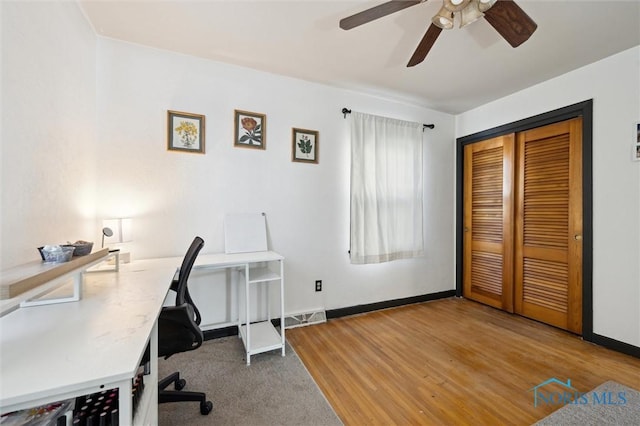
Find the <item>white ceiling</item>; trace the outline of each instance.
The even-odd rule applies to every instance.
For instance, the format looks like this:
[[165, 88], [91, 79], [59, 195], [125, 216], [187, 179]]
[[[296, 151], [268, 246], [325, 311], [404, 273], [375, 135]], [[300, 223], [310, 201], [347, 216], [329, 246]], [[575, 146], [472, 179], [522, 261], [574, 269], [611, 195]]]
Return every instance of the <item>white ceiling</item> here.
[[455, 28], [442, 33], [424, 62], [413, 68], [406, 68], [406, 64], [441, 5], [441, 0], [430, 0], [348, 31], [338, 28], [338, 20], [385, 1], [297, 0], [280, 1], [264, 0], [139, 0], [127, 1], [105, 0], [78, 0], [99, 35], [340, 87], [363, 91], [388, 98], [406, 101], [449, 113], [459, 113], [640, 44], [640, 0], [517, 0], [518, 5], [538, 24], [538, 29], [528, 41], [514, 49], [483, 19], [461, 29]]

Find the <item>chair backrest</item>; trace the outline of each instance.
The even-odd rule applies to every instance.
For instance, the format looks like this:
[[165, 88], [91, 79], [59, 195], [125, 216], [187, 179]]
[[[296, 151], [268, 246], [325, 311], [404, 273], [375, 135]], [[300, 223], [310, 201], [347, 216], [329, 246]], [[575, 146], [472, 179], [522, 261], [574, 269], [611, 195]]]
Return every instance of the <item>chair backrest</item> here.
[[[197, 349], [203, 342], [203, 331], [199, 328], [200, 314], [190, 296], [187, 285], [189, 277], [197, 256], [204, 245], [203, 238], [195, 237], [186, 254], [176, 278], [172, 279], [171, 290], [176, 291], [176, 301], [175, 306], [164, 306], [158, 318], [158, 356], [167, 358], [174, 354]], [[148, 360], [148, 354], [146, 354], [143, 360]]]
[[[188, 279], [197, 256], [204, 245], [204, 241], [201, 237], [196, 236], [190, 246], [184, 258], [178, 274], [176, 293], [176, 305], [180, 305], [184, 304], [186, 299], [185, 295], [188, 294], [187, 283]], [[190, 297], [188, 297], [189, 304], [194, 305]]]

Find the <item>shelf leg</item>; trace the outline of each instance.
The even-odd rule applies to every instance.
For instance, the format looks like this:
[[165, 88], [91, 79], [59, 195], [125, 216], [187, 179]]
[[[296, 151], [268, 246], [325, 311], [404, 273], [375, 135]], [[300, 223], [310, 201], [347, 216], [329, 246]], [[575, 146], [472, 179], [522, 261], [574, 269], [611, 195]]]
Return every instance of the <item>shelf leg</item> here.
[[[73, 294], [69, 296], [53, 298], [30, 299], [22, 301], [20, 304], [20, 307], [24, 307], [37, 306], [45, 305], [79, 301], [82, 297], [83, 272], [79, 271], [73, 274]], [[44, 295], [56, 289], [51, 289], [51, 290], [42, 294], [38, 298]]]
[[82, 291], [83, 275], [82, 271], [74, 276], [74, 292], [73, 299], [71, 300], [78, 301], [82, 298]]
[[233, 271], [234, 278], [232, 275], [232, 282], [236, 284], [236, 289], [237, 301], [236, 299], [237, 310], [236, 315], [237, 313], [238, 338], [240, 339], [242, 338], [241, 333], [242, 318], [241, 313], [241, 283], [236, 279], [239, 274], [238, 269], [234, 268]]
[[133, 424], [134, 412], [133, 414], [132, 395], [132, 386], [131, 379], [127, 379], [122, 382], [118, 388], [118, 406], [120, 415], [119, 424]]
[[250, 366], [251, 331], [250, 333], [250, 307], [249, 284], [249, 266], [248, 262], [245, 266], [245, 296], [246, 330], [246, 348], [245, 346], [246, 354], [246, 364]]
[[284, 320], [285, 322], [284, 309], [284, 264], [283, 260], [279, 260], [280, 268], [280, 327], [282, 347], [281, 351], [283, 358], [285, 355], [285, 327]]

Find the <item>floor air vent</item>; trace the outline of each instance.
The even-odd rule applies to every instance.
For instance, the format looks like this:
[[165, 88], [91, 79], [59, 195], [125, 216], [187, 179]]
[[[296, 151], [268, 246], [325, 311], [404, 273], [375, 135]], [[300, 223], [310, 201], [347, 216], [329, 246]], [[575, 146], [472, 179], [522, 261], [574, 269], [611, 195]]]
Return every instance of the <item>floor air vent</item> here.
[[322, 323], [326, 322], [326, 314], [324, 310], [308, 312], [305, 313], [291, 314], [285, 317], [285, 329], [298, 327]]

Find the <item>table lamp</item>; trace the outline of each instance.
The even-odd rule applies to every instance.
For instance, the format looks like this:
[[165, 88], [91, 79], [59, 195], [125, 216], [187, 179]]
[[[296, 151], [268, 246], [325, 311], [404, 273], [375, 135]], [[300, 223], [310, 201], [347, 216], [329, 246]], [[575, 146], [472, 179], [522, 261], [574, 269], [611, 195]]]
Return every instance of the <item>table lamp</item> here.
[[[132, 241], [132, 218], [117, 218], [115, 219], [107, 219], [103, 220], [103, 232], [102, 243], [104, 248], [105, 236], [107, 243], [112, 243], [117, 244], [126, 243]], [[130, 262], [130, 253], [121, 251], [120, 256], [120, 260], [124, 263]]]

